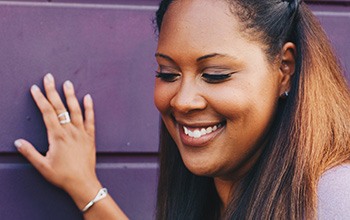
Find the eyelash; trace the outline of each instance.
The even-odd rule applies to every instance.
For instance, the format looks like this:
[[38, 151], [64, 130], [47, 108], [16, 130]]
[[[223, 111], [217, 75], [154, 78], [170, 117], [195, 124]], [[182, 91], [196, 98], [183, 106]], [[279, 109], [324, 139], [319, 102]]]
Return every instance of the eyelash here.
[[222, 74], [213, 74], [203, 73], [202, 76], [202, 78], [209, 83], [219, 83], [224, 81], [231, 77], [231, 75], [234, 73]]
[[179, 75], [180, 77], [180, 74], [170, 73], [164, 73], [156, 71], [156, 78], [158, 78], [162, 80], [162, 81], [169, 82], [174, 82]]
[[[204, 73], [200, 76], [207, 82], [210, 83], [219, 83], [224, 81], [231, 77], [232, 74], [234, 74], [234, 72], [226, 74], [212, 74]], [[160, 78], [163, 81], [168, 82], [172, 82], [176, 81], [177, 77], [181, 76], [179, 75], [181, 74], [171, 73], [164, 73], [156, 71], [156, 78]]]

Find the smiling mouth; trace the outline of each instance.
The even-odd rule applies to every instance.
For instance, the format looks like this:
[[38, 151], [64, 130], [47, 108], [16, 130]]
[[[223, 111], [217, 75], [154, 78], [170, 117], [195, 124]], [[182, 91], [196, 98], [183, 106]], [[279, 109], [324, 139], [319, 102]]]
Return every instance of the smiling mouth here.
[[224, 125], [224, 122], [222, 122], [215, 125], [201, 128], [192, 128], [184, 126], [182, 126], [183, 128], [184, 133], [188, 136], [195, 139], [198, 139], [213, 132], [214, 132], [220, 128]]
[[210, 134], [214, 132], [225, 125], [225, 122], [220, 122], [218, 124], [206, 127], [199, 128], [189, 127], [182, 125], [183, 131], [186, 135], [192, 138], [197, 139], [201, 138], [203, 136]]

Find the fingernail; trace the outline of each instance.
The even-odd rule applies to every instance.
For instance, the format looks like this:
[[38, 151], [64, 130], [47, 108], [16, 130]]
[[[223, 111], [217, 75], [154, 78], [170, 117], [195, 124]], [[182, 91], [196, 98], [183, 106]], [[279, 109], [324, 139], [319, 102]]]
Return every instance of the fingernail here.
[[73, 88], [73, 85], [71, 81], [69, 80], [68, 80], [64, 82], [64, 86], [69, 89]]
[[53, 75], [50, 73], [46, 74], [46, 76], [44, 78], [45, 81], [48, 82], [53, 82], [54, 80]]
[[38, 86], [34, 84], [33, 86], [32, 84], [31, 91], [34, 92], [39, 91], [40, 90]]
[[85, 98], [90, 101], [92, 100], [92, 98], [90, 94], [86, 94], [88, 95], [85, 95]]
[[20, 148], [22, 145], [22, 141], [19, 139], [15, 141], [14, 144], [17, 148]]

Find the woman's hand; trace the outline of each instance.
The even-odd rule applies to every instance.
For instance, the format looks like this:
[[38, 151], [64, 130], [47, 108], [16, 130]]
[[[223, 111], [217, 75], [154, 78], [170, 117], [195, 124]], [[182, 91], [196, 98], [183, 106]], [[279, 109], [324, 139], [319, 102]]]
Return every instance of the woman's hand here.
[[[70, 114], [71, 120], [64, 122], [65, 116], [59, 116], [67, 111], [58, 93], [55, 88], [54, 78], [51, 74], [47, 74], [44, 78], [45, 96], [36, 85], [32, 86], [31, 91], [33, 97], [43, 116], [44, 122], [46, 126], [49, 146], [46, 156], [41, 155], [28, 141], [21, 139], [15, 141], [15, 145], [23, 156], [27, 158], [40, 173], [50, 182], [66, 191], [72, 198], [81, 211], [96, 195], [102, 186], [98, 180], [95, 171], [96, 160], [95, 137], [93, 102], [90, 95], [84, 96], [84, 111], [85, 121], [83, 118], [79, 103], [75, 95], [73, 85], [69, 80], [64, 83], [64, 92]], [[99, 201], [84, 213], [85, 220], [118, 220], [129, 219], [109, 195], [107, 197]]]
[[93, 103], [90, 95], [84, 96], [84, 111], [85, 121], [83, 118], [82, 112], [78, 101], [75, 95], [73, 85], [70, 81], [66, 81], [63, 86], [64, 92], [71, 118], [71, 122], [64, 124], [59, 123], [63, 118], [59, 118], [58, 115], [67, 111], [55, 87], [54, 77], [48, 73], [44, 78], [44, 83], [46, 98], [37, 85], [31, 87], [31, 93], [42, 114], [47, 129], [47, 133], [49, 148], [46, 156], [41, 155], [28, 141], [21, 139], [15, 141], [15, 144], [22, 155], [27, 158], [40, 173], [50, 182], [68, 192], [75, 200], [79, 208], [82, 208], [90, 199], [94, 197], [101, 186], [96, 176], [95, 169], [96, 161], [95, 138], [94, 116]]

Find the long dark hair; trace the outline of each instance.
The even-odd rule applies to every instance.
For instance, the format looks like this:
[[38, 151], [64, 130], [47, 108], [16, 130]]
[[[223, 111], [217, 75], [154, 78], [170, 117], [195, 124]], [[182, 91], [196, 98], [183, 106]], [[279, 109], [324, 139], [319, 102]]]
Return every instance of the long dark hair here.
[[[316, 191], [318, 179], [325, 170], [350, 160], [350, 92], [344, 76], [324, 31], [316, 18], [304, 3], [299, 0], [286, 1], [280, 0], [226, 0], [233, 13], [242, 23], [242, 32], [249, 38], [266, 45], [266, 54], [270, 61], [276, 60], [285, 42], [293, 42], [296, 46], [296, 69], [292, 79], [291, 91], [288, 98], [279, 102], [276, 115], [270, 128], [267, 143], [260, 158], [232, 195], [232, 199], [225, 213], [220, 213], [220, 202], [212, 178], [196, 176], [185, 167], [177, 147], [163, 123], [161, 123], [160, 142], [160, 169], [158, 190], [157, 215], [157, 220], [208, 219], [217, 219], [223, 214], [226, 219], [315, 219], [317, 206]], [[160, 32], [163, 17], [173, 0], [165, 0], [160, 3], [156, 16], [157, 27]]]

